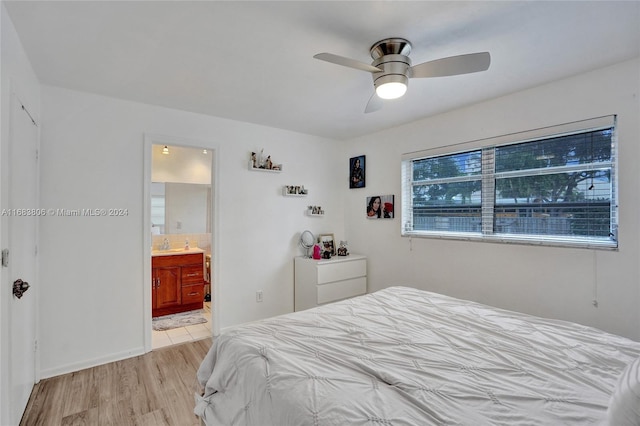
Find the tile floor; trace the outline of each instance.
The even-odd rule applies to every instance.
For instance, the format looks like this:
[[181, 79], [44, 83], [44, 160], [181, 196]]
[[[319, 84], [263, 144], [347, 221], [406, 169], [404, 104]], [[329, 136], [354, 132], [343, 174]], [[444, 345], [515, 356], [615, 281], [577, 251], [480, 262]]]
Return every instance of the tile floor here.
[[208, 322], [199, 324], [178, 328], [163, 331], [152, 330], [152, 349], [156, 349], [184, 342], [199, 340], [206, 338], [211, 337], [211, 313], [210, 302], [205, 302], [203, 307], [204, 311], [202, 314]]

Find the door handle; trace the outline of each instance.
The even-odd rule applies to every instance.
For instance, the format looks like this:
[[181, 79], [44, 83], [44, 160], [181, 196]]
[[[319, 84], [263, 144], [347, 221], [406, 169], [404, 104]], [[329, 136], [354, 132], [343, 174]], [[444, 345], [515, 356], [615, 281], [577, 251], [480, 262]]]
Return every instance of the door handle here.
[[21, 279], [18, 279], [14, 281], [13, 286], [13, 295], [19, 299], [23, 296], [23, 293], [27, 291], [29, 289], [30, 285], [26, 282]]

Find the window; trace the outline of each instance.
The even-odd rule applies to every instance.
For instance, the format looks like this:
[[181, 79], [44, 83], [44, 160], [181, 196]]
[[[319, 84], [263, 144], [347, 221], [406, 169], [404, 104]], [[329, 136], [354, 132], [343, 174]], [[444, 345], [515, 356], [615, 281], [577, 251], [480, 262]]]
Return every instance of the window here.
[[492, 241], [612, 248], [617, 247], [617, 203], [615, 155], [615, 117], [611, 116], [460, 145], [461, 149], [455, 152], [450, 148], [445, 148], [403, 155], [402, 236], [477, 239]]
[[413, 230], [447, 231], [452, 232], [478, 232], [481, 228], [481, 186], [482, 182], [481, 151], [476, 150], [454, 154], [413, 160], [411, 166], [412, 180]]

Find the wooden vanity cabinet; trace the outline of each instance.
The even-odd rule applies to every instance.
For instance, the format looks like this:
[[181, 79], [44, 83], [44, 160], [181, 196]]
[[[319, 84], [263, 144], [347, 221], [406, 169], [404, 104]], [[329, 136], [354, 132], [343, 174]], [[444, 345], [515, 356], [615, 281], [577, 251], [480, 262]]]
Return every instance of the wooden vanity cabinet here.
[[153, 317], [199, 309], [203, 308], [204, 294], [204, 253], [191, 253], [189, 254], [177, 254], [152, 256], [152, 313]]
[[172, 266], [152, 268], [152, 306], [154, 310], [161, 308], [169, 308], [181, 305], [181, 300], [180, 267]]

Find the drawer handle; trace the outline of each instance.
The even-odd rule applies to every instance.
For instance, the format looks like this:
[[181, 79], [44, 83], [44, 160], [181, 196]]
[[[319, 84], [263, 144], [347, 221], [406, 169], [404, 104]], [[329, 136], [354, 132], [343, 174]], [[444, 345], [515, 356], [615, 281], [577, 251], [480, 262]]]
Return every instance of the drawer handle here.
[[199, 292], [191, 292], [193, 293], [189, 293], [188, 296], [194, 296], [199, 295]]
[[201, 274], [197, 273], [192, 273], [190, 274], [186, 274], [187, 277], [199, 276]]

